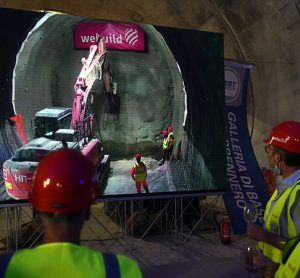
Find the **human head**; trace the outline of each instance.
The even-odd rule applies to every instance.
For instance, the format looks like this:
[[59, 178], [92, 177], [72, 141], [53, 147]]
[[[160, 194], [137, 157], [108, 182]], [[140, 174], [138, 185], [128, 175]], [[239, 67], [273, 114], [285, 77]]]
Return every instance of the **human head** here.
[[90, 207], [90, 206], [97, 196], [98, 190], [98, 185], [96, 173], [96, 169], [93, 163], [78, 150], [64, 148], [49, 153], [46, 157], [41, 160], [36, 169], [33, 178], [31, 190], [29, 194], [29, 200], [33, 208], [39, 212], [52, 213], [73, 213]]
[[135, 159], [138, 161], [142, 160], [141, 159], [141, 154], [140, 153], [136, 153], [135, 155]]
[[173, 128], [171, 124], [168, 126], [168, 131], [169, 133], [172, 132]]
[[281, 160], [284, 161], [287, 166], [300, 166], [300, 123], [293, 121], [286, 121], [280, 123], [273, 128], [268, 138], [263, 141], [267, 144], [266, 149], [268, 156], [270, 165], [273, 167], [278, 164]]
[[167, 138], [168, 132], [167, 130], [163, 130], [162, 132], [165, 138], [166, 136]]

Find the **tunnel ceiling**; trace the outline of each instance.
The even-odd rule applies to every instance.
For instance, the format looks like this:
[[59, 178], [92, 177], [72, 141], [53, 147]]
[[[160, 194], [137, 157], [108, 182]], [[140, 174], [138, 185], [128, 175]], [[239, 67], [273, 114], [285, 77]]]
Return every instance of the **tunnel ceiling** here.
[[262, 149], [261, 142], [273, 125], [280, 121], [291, 119], [300, 121], [298, 106], [300, 95], [300, 69], [299, 62], [300, 54], [299, 50], [300, 44], [300, 1], [281, 0], [254, 1], [236, 0], [189, 0], [183, 1], [177, 0], [159, 1], [159, 8], [156, 1], [150, 0], [123, 1], [119, 0], [111, 1], [69, 1], [60, 2], [52, 0], [44, 1], [21, 0], [9, 1], [0, 0], [0, 6], [4, 7], [34, 10], [50, 10], [64, 12], [68, 14], [140, 23], [149, 23], [158, 25], [179, 27], [210, 31], [223, 32], [225, 37], [225, 57], [255, 64], [251, 72], [250, 87], [248, 105], [248, 119], [249, 129], [253, 131], [252, 140], [258, 160], [262, 165], [266, 163]]

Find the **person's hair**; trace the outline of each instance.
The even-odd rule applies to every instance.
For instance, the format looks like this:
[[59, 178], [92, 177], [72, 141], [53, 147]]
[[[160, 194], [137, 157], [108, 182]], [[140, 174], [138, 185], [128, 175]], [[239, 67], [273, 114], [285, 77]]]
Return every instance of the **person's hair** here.
[[273, 149], [279, 153], [282, 154], [283, 158], [283, 160], [287, 166], [294, 167], [300, 167], [300, 154], [291, 152], [288, 151], [283, 149], [276, 146], [273, 146]]
[[80, 217], [81, 211], [76, 211], [78, 212], [62, 213], [55, 213], [41, 212], [37, 212], [38, 215], [42, 218], [44, 218], [52, 222], [58, 223], [59, 222], [63, 222], [68, 223], [72, 222], [76, 219]]

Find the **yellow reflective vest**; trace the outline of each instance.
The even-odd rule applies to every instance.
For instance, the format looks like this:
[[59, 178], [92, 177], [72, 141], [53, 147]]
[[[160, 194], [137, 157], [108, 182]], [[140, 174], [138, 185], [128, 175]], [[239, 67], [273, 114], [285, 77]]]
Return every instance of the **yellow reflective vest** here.
[[275, 274], [275, 278], [292, 278], [296, 277], [299, 272], [300, 268], [300, 237], [299, 235], [296, 239], [297, 242], [296, 242], [295, 246], [292, 246], [291, 250], [283, 250], [288, 252], [288, 257], [287, 257], [285, 262], [280, 264], [279, 268], [278, 269]]
[[167, 137], [163, 139], [162, 146], [163, 150], [167, 150], [169, 146], [169, 142], [168, 137]]
[[[288, 187], [284, 190], [271, 209], [271, 205], [272, 201], [276, 198], [278, 194], [278, 190], [276, 189], [267, 204], [264, 216], [265, 225], [265, 229], [268, 231], [272, 230], [276, 230], [278, 235], [281, 235], [280, 230], [279, 222], [281, 217], [287, 217], [288, 231], [288, 237], [291, 238], [296, 236], [297, 234], [295, 223], [293, 222], [292, 215], [292, 208], [296, 200], [297, 194], [300, 190], [300, 184], [298, 181], [295, 185]], [[281, 263], [282, 257], [282, 251], [273, 246], [263, 242], [258, 242], [258, 248], [262, 250], [264, 255], [271, 259], [274, 263]], [[288, 211], [287, 215], [282, 215], [282, 211], [285, 204], [289, 200], [287, 205]]]
[[138, 162], [140, 163], [135, 163], [133, 167], [134, 167], [134, 173], [135, 181], [145, 181], [147, 177], [147, 170], [145, 164], [142, 162]]
[[173, 131], [172, 133], [171, 131], [168, 135], [167, 139], [168, 143], [168, 147], [172, 146], [170, 145], [175, 145], [175, 140]]
[[[84, 277], [89, 278], [98, 277], [106, 278], [107, 271], [105, 266], [104, 257], [102, 253], [96, 251], [83, 246], [65, 242], [58, 242], [54, 243], [43, 244], [32, 249], [24, 249], [16, 252], [11, 258], [4, 276], [6, 278], [15, 278], [19, 277], [26, 278], [41, 278], [39, 277], [48, 278], [80, 278]], [[122, 278], [143, 277], [136, 261], [128, 257], [121, 255], [116, 255], [118, 266]]]

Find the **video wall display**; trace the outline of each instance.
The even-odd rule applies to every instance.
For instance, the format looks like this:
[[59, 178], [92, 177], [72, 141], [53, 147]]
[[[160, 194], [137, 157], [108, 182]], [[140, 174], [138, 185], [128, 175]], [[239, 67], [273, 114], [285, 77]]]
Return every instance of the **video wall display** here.
[[8, 24], [0, 25], [2, 36], [15, 45], [0, 57], [6, 64], [5, 71], [6, 81], [1, 84], [5, 109], [1, 113], [0, 135], [2, 172], [0, 176], [0, 207], [27, 201], [33, 174], [40, 160], [50, 152], [65, 147], [78, 149], [91, 158], [97, 167], [100, 191], [99, 200], [128, 200], [132, 198], [149, 198], [191, 196], [207, 194], [221, 194], [227, 190], [225, 138], [224, 53], [223, 34], [124, 22], [111, 22], [104, 20], [49, 13], [42, 13], [5, 9], [1, 9], [1, 21], [18, 23], [18, 33], [13, 33], [7, 29]]

